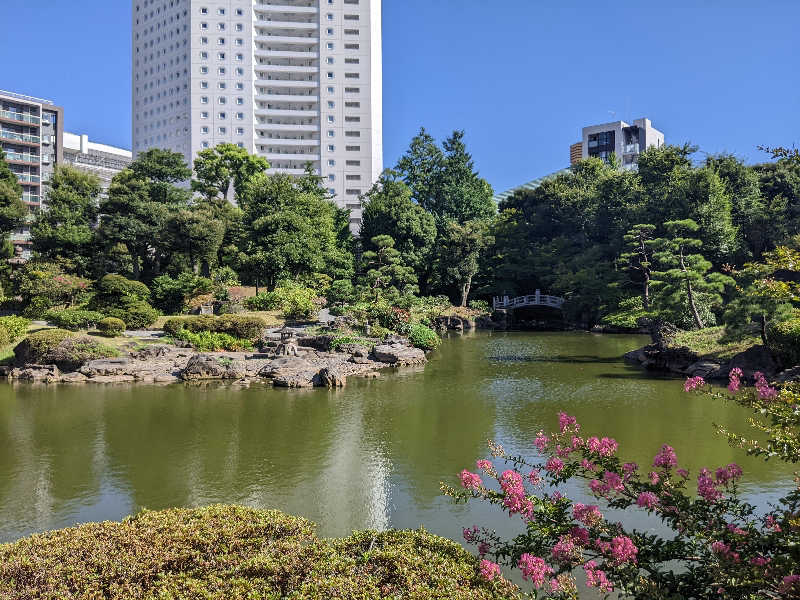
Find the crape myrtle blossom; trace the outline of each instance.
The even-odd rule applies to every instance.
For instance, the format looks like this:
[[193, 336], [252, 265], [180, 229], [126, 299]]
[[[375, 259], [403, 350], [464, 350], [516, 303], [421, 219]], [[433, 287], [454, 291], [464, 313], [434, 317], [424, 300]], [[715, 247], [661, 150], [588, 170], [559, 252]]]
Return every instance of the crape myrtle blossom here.
[[[529, 454], [537, 459], [509, 455], [499, 446], [490, 442], [491, 454], [510, 468], [495, 470], [489, 461], [478, 461], [478, 471], [496, 480], [498, 486], [483, 483], [471, 473], [462, 474], [462, 489], [442, 485], [445, 492], [460, 501], [477, 499], [494, 504], [510, 515], [519, 515], [524, 523], [515, 537], [506, 541], [488, 528], [471, 527], [463, 532], [466, 541], [477, 546], [481, 561], [476, 572], [489, 581], [501, 576], [497, 562], [520, 570], [524, 579], [537, 590], [536, 598], [575, 600], [580, 597], [573, 574], [576, 567], [584, 570], [586, 585], [607, 594], [616, 589], [621, 597], [675, 597], [700, 585], [697, 597], [782, 597], [780, 589], [800, 592], [800, 577], [794, 563], [776, 549], [798, 546], [800, 526], [790, 525], [800, 519], [800, 489], [792, 512], [774, 510], [760, 517], [738, 499], [738, 484], [743, 472], [737, 463], [692, 472], [680, 465], [674, 448], [664, 443], [652, 459], [653, 470], [641, 469], [635, 463], [622, 461], [623, 450], [613, 438], [600, 436], [578, 437], [580, 425], [574, 417], [559, 412], [556, 431], [535, 434]], [[602, 501], [619, 510], [642, 510], [660, 518], [675, 535], [676, 543], [626, 529], [624, 524], [604, 519]], [[579, 486], [601, 498], [597, 505], [575, 502], [565, 496], [564, 481], [580, 480]], [[692, 378], [685, 389], [713, 394], [712, 388], [700, 378]], [[764, 392], [744, 386], [764, 402]], [[688, 480], [697, 477], [697, 493]]]

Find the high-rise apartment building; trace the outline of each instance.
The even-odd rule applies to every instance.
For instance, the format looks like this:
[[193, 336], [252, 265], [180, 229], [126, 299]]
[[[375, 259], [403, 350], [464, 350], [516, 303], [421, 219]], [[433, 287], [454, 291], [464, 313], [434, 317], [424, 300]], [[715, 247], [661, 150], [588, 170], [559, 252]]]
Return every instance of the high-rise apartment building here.
[[[33, 213], [41, 209], [46, 195], [44, 183], [48, 181], [55, 165], [63, 161], [63, 109], [57, 106], [51, 101], [6, 91], [0, 91], [0, 144], [10, 168], [17, 176], [23, 191], [23, 201]], [[30, 253], [30, 229], [26, 226], [13, 232], [10, 236], [18, 256], [27, 257]]]
[[353, 223], [360, 221], [360, 197], [382, 172], [382, 71], [381, 0], [132, 0], [133, 50], [133, 155], [155, 146], [184, 153], [190, 165], [199, 150], [230, 142], [268, 159], [273, 171], [300, 175], [310, 162], [340, 206], [350, 208]]
[[637, 168], [639, 154], [644, 150], [653, 146], [658, 147], [664, 145], [664, 134], [653, 127], [651, 122], [648, 118], [635, 119], [633, 125], [620, 121], [584, 127], [582, 131], [582, 158], [595, 157], [607, 159], [613, 152], [620, 161], [622, 169], [629, 170]]

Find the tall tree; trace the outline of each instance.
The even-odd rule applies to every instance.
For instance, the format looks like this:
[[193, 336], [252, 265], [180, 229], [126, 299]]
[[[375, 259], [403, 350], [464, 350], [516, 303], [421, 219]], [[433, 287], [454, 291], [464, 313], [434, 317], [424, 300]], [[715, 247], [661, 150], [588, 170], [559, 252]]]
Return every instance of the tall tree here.
[[232, 144], [220, 144], [218, 146], [200, 151], [194, 162], [195, 177], [191, 185], [192, 189], [208, 198], [226, 197], [232, 185], [237, 202], [241, 204], [241, 199], [245, 183], [259, 173], [265, 172], [269, 167], [267, 160], [262, 157], [250, 154], [244, 149]]
[[366, 250], [377, 250], [372, 241], [375, 236], [386, 235], [394, 240], [396, 249], [402, 254], [405, 264], [413, 268], [418, 277], [422, 276], [430, 266], [431, 251], [435, 244], [436, 228], [433, 216], [411, 200], [411, 189], [399, 179], [399, 175], [396, 171], [386, 170], [365, 196], [360, 234]]
[[381, 299], [385, 299], [391, 302], [396, 302], [401, 295], [418, 294], [417, 279], [412, 268], [405, 265], [401, 254], [394, 246], [394, 241], [389, 235], [377, 235], [370, 240], [370, 245], [375, 250], [369, 250], [363, 253], [362, 262], [366, 271], [362, 279], [362, 285], [363, 295], [376, 302]]
[[206, 209], [194, 207], [177, 210], [168, 217], [165, 224], [165, 236], [166, 246], [169, 252], [182, 254], [193, 273], [199, 273], [204, 277], [209, 277], [211, 268], [217, 265], [218, 254], [225, 232], [225, 224], [215, 218], [213, 213]]
[[94, 227], [98, 216], [99, 198], [102, 188], [99, 180], [96, 176], [82, 172], [70, 166], [57, 166], [49, 182], [47, 209], [38, 213], [31, 228], [33, 248], [35, 253], [47, 260], [59, 263], [69, 271], [84, 277], [88, 276], [95, 258], [95, 242]]
[[627, 251], [619, 257], [627, 270], [641, 279], [642, 293], [642, 302], [644, 310], [650, 311], [650, 287], [652, 278], [653, 238], [656, 226], [648, 224], [637, 224], [624, 237]]
[[488, 222], [479, 220], [475, 220], [462, 224], [453, 221], [449, 222], [437, 241], [437, 254], [434, 271], [440, 279], [440, 284], [455, 289], [455, 297], [461, 306], [467, 306], [473, 278], [479, 269], [481, 251], [491, 242], [488, 233]]
[[4, 152], [0, 148], [0, 236], [5, 237], [12, 231], [20, 227], [23, 223], [28, 211], [22, 200], [22, 188], [19, 184], [18, 178], [11, 170], [6, 161]]
[[664, 224], [668, 236], [654, 241], [655, 252], [654, 257], [663, 270], [653, 272], [659, 281], [653, 285], [658, 288], [657, 309], [677, 315], [688, 312], [695, 327], [702, 330], [708, 323], [700, 309], [702, 305], [722, 306], [722, 293], [727, 285], [732, 285], [733, 281], [730, 277], [717, 273], [709, 273], [712, 264], [696, 251], [702, 246], [702, 241], [696, 238], [700, 225], [690, 219], [671, 221]]

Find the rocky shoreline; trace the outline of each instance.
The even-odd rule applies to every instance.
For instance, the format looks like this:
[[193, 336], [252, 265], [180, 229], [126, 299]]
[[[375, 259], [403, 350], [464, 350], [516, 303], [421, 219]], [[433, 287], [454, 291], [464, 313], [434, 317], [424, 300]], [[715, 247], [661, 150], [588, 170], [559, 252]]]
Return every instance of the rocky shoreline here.
[[7, 366], [0, 373], [14, 382], [88, 384], [134, 383], [165, 384], [184, 382], [224, 381], [246, 386], [255, 382], [272, 383], [275, 387], [296, 388], [321, 387], [335, 388], [345, 386], [349, 377], [378, 377], [382, 369], [426, 364], [427, 359], [423, 350], [414, 347], [404, 338], [392, 336], [384, 340], [375, 340], [372, 347], [353, 343], [331, 350], [332, 336], [310, 336], [291, 339], [288, 344], [281, 341], [280, 333], [268, 332], [260, 342], [261, 352], [201, 352], [166, 344], [154, 344], [129, 352], [126, 357], [92, 360], [87, 362], [74, 371], [61, 372], [56, 365], [26, 364], [12, 368]]

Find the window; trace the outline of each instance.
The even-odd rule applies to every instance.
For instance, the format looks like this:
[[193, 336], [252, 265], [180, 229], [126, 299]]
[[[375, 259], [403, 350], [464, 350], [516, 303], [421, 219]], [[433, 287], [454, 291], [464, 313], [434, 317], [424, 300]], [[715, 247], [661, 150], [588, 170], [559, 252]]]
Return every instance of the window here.
[[330, 42], [329, 41], [326, 45], [327, 50], [334, 50], [334, 43]]
[[209, 130], [210, 129], [206, 126], [202, 126], [204, 127], [201, 127], [201, 133], [204, 134], [208, 134]]
[[226, 104], [226, 97], [222, 96], [218, 98], [218, 103], [221, 104]]
[[224, 8], [219, 8], [218, 10], [218, 14], [221, 15], [225, 15], [225, 11], [226, 12]]
[[359, 160], [347, 160], [346, 162], [346, 166], [355, 167], [361, 166], [361, 161]]
[[334, 30], [331, 28], [327, 28], [326, 32], [328, 36], [329, 35], [333, 35], [334, 34]]
[[353, 101], [349, 102], [345, 102], [345, 107], [350, 108], [359, 108], [361, 104], [360, 102], [356, 101]]
[[328, 13], [327, 16], [327, 20], [329, 21], [333, 21], [334, 19], [334, 15], [330, 13]]
[[201, 30], [207, 30], [208, 28], [208, 23], [204, 22], [201, 22], [200, 25]]
[[239, 53], [235, 55], [235, 57], [237, 61], [243, 61], [244, 59], [244, 58], [243, 54]]
[[218, 60], [224, 60], [226, 59], [226, 55], [225, 52], [219, 52], [217, 55]]
[[209, 149], [209, 142], [207, 141], [203, 141], [202, 143], [202, 147], [207, 149], [208, 147]]
[[360, 117], [358, 116], [346, 116], [345, 119], [346, 122], [360, 122]]
[[327, 74], [327, 78], [330, 79], [334, 79], [334, 73], [332, 72], [328, 72]]
[[218, 38], [218, 45], [225, 45], [225, 38]]
[[328, 145], [327, 148], [329, 152], [334, 152], [335, 150], [335, 146], [333, 145]]
[[200, 73], [203, 74], [208, 74], [209, 70], [207, 66], [201, 66], [200, 69]]
[[334, 58], [332, 57], [327, 57], [326, 59], [326, 63], [329, 64], [334, 64]]
[[225, 23], [218, 23], [218, 25], [217, 27], [219, 31], [224, 31], [225, 29]]
[[237, 82], [236, 85], [236, 89], [239, 90], [243, 90], [244, 88], [244, 84], [241, 82]]
[[201, 44], [208, 44], [208, 38], [206, 37], [201, 37]]
[[207, 119], [209, 115], [209, 113], [204, 111], [200, 113], [201, 118], [203, 119]]
[[244, 128], [238, 127], [236, 130], [237, 135], [244, 135]]
[[208, 14], [208, 9], [204, 7], [201, 7], [200, 9], [200, 13], [204, 15]]
[[[334, 188], [329, 188], [328, 191], [332, 196], [335, 196], [336, 194], [336, 192]], [[331, 0], [330, 0], [328, 1], [333, 1]]]
[[329, 94], [333, 94], [334, 92], [334, 87], [329, 86], [328, 88], [327, 86], [327, 91]]
[[208, 104], [209, 100], [210, 99], [206, 96], [202, 96], [204, 97], [201, 97], [201, 103], [204, 104]]
[[203, 51], [203, 52], [200, 53], [200, 58], [204, 60], [208, 59], [208, 52]]
[[225, 67], [219, 67], [218, 70], [218, 75], [224, 75], [226, 74], [226, 70]]
[[237, 97], [236, 102], [237, 105], [243, 105], [244, 103], [244, 99], [241, 97]]
[[328, 101], [328, 107], [329, 109], [333, 109], [335, 106], [335, 102], [333, 101]]
[[224, 112], [219, 112], [218, 115], [218, 119], [223, 120], [224, 120], [227, 118], [227, 114]]
[[346, 180], [349, 181], [360, 181], [361, 179], [361, 175], [346, 175]]
[[244, 74], [244, 69], [240, 67], [238, 68], [236, 68], [236, 75], [241, 76], [245, 75]]
[[361, 194], [361, 190], [359, 189], [346, 189], [346, 194], [349, 195], [353, 195], [357, 196]]
[[358, 93], [360, 92], [360, 88], [355, 87], [346, 87], [345, 89], [345, 93]]
[[352, 50], [359, 50], [360, 46], [358, 43], [348, 43], [350, 44], [345, 44], [345, 49]]
[[237, 25], [236, 23], [235, 30], [238, 32], [242, 32], [244, 28], [243, 25], [244, 24], [239, 23]]
[[240, 112], [236, 114], [236, 119], [239, 120], [244, 120], [244, 113]]
[[345, 134], [346, 137], [360, 137], [360, 132], [358, 131], [346, 131]]
[[222, 135], [224, 135], [228, 132], [227, 131], [226, 127], [219, 127], [218, 129], [218, 133]]
[[328, 123], [334, 123], [334, 117], [332, 115], [328, 115], [327, 119]]
[[335, 132], [332, 130], [328, 130], [327, 133], [328, 137], [333, 137], [335, 136]]
[[335, 160], [331, 159], [329, 160], [328, 161], [328, 166], [332, 166], [331, 167], [335, 166]]
[[203, 89], [207, 89], [208, 87], [208, 82], [206, 81], [201, 81], [200, 84], [200, 88]]
[[335, 181], [335, 175], [333, 174], [329, 174], [328, 176], [328, 180], [332, 182], [333, 181]]
[[344, 20], [357, 21], [359, 20], [359, 15], [349, 14], [351, 15], [345, 14], [344, 16]]
[[359, 146], [346, 146], [346, 151], [348, 151], [359, 152], [361, 149], [361, 147]]
[[357, 35], [359, 34], [359, 30], [357, 29], [345, 29], [344, 31], [345, 35]]
[[360, 59], [358, 58], [345, 58], [345, 63], [348, 64], [360, 64]]
[[352, 73], [345, 73], [345, 78], [348, 79], [358, 79], [360, 78], [360, 74], [358, 73], [354, 73], [350, 72]]
[[244, 12], [243, 13], [243, 9], [239, 8], [240, 9], [236, 9], [236, 15], [239, 16], [243, 16]]
[[218, 89], [226, 89], [226, 83], [224, 82], [219, 82], [218, 85]]

